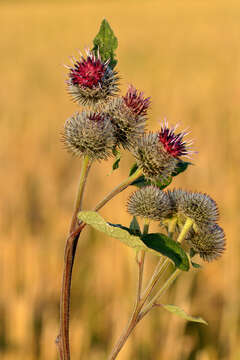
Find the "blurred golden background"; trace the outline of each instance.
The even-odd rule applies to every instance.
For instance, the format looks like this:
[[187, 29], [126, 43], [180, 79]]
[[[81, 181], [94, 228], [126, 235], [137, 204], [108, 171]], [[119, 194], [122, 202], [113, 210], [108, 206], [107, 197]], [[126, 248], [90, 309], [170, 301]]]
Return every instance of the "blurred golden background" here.
[[[219, 204], [221, 215], [220, 224], [226, 232], [227, 250], [221, 260], [206, 265], [203, 269], [182, 275], [164, 301], [180, 306], [193, 315], [200, 315], [209, 322], [209, 327], [188, 322], [159, 309], [154, 310], [139, 325], [119, 356], [119, 360], [155, 360], [162, 359], [181, 360], [240, 359], [240, 293], [238, 288], [240, 280], [239, 212], [240, 186], [239, 175], [240, 110], [239, 106], [240, 86], [240, 4], [236, 1], [193, 1], [189, 0], [157, 1], [152, 0], [114, 1], [0, 1], [1, 21], [1, 78], [0, 97], [1, 119], [0, 124], [1, 140], [0, 144], [1, 172], [0, 192], [1, 202], [0, 279], [0, 358], [4, 360], [35, 360], [58, 359], [54, 341], [58, 332], [59, 312], [59, 298], [62, 274], [64, 245], [71, 217], [81, 162], [67, 154], [59, 140], [65, 119], [79, 108], [69, 100], [64, 84], [66, 72], [62, 64], [69, 64], [69, 57], [91, 45], [103, 18], [107, 18], [119, 40], [118, 57], [122, 92], [131, 83], [153, 98], [149, 129], [157, 129], [160, 121], [166, 116], [171, 126], [180, 122], [182, 129], [190, 126], [198, 153], [194, 157], [195, 166], [175, 179], [172, 185], [209, 193]], [[114, 239], [103, 236], [87, 228], [80, 238], [73, 275], [70, 331], [72, 359], [105, 360], [128, 319], [133, 305], [137, 272], [133, 251]], [[94, 165], [89, 176], [84, 208], [92, 208], [112, 187], [124, 179], [133, 159], [126, 153], [119, 170], [109, 177], [112, 161]], [[127, 189], [102, 210], [101, 214], [110, 221], [128, 225], [130, 217], [125, 210], [125, 200], [132, 189]], [[147, 265], [148, 273], [156, 260], [149, 255]]]

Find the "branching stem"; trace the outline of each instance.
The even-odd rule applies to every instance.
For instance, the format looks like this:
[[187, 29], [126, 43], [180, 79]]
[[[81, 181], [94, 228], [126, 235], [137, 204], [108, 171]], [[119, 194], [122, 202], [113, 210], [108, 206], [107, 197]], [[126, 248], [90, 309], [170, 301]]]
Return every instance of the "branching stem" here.
[[[134, 329], [138, 323], [156, 304], [156, 302], [160, 296], [162, 296], [165, 292], [171, 285], [177, 277], [182, 271], [176, 268], [174, 271], [157, 292], [149, 302], [145, 305], [149, 299], [153, 290], [159, 281], [161, 277], [168, 267], [171, 262], [168, 258], [161, 257], [149, 282], [142, 297], [141, 295], [142, 277], [142, 270], [140, 266], [141, 262], [142, 261], [138, 261], [139, 267], [139, 276], [137, 296], [136, 302], [133, 313], [127, 326], [114, 348], [108, 360], [115, 360], [122, 348], [126, 342], [129, 336]], [[190, 229], [193, 223], [192, 219], [187, 219], [178, 237], [177, 241], [182, 242]], [[170, 224], [169, 232], [173, 232], [176, 225], [176, 220]]]
[[[135, 306], [131, 317], [129, 322], [127, 326], [124, 330], [118, 341], [115, 346], [109, 358], [109, 360], [115, 360], [128, 338], [131, 333], [137, 324], [138, 322], [138, 317], [143, 305], [141, 298], [143, 275], [145, 256], [145, 252], [146, 251], [142, 250], [137, 254], [138, 274], [138, 279], [137, 290]], [[146, 218], [144, 222], [143, 234], [147, 234], [148, 232], [149, 226], [149, 222]]]
[[[84, 223], [78, 223], [77, 213], [81, 210], [84, 191], [87, 177], [91, 164], [91, 163], [88, 157], [84, 157], [81, 170], [78, 190], [75, 202], [75, 206], [68, 237], [66, 243], [64, 257], [64, 267], [62, 285], [60, 304], [60, 334], [56, 337], [56, 342], [59, 352], [59, 356], [61, 360], [70, 360], [69, 330], [69, 321], [70, 299], [72, 272], [75, 256], [78, 240], [81, 232], [86, 224]], [[139, 168], [135, 173], [130, 176], [123, 182], [114, 189], [100, 202], [96, 206], [94, 210], [96, 211], [100, 210], [103, 206], [115, 196], [125, 189], [143, 173]]]

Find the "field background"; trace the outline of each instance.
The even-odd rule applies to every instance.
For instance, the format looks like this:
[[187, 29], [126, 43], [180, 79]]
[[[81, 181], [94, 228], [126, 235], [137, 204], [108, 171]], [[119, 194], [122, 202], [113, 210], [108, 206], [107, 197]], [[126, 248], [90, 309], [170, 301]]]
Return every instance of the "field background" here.
[[[157, 308], [143, 320], [119, 356], [119, 360], [195, 360], [240, 359], [240, 254], [239, 231], [240, 185], [239, 176], [240, 110], [239, 106], [240, 88], [240, 3], [236, 1], [194, 1], [190, 0], [158, 1], [135, 0], [105, 1], [56, 1], [0, 1], [1, 21], [0, 25], [1, 71], [0, 101], [0, 155], [1, 163], [0, 196], [1, 225], [0, 258], [0, 358], [4, 360], [42, 360], [57, 359], [54, 341], [58, 331], [58, 309], [64, 246], [70, 220], [81, 162], [65, 152], [59, 140], [64, 120], [78, 109], [66, 93], [64, 84], [66, 72], [62, 64], [69, 64], [69, 55], [77, 55], [77, 50], [90, 46], [103, 18], [107, 18], [119, 40], [118, 54], [122, 91], [131, 83], [152, 97], [152, 104], [149, 129], [157, 129], [160, 121], [166, 116], [170, 124], [180, 123], [183, 129], [190, 126], [198, 153], [194, 157], [195, 165], [177, 178], [172, 186], [207, 192], [218, 202], [221, 213], [220, 225], [225, 229], [228, 249], [221, 260], [208, 264], [200, 271], [183, 274], [165, 300], [182, 307], [193, 315], [201, 315], [209, 322], [209, 326], [188, 323]], [[71, 339], [72, 359], [104, 360], [129, 317], [135, 295], [136, 269], [133, 251], [115, 240], [85, 229], [79, 244], [73, 277], [71, 313]], [[114, 186], [125, 178], [133, 159], [125, 153], [121, 168], [110, 177], [111, 161], [93, 167], [88, 180], [85, 207], [90, 209]], [[100, 212], [110, 221], [128, 225], [130, 218], [126, 213], [124, 204], [130, 191], [128, 189]], [[147, 269], [149, 273], [156, 260], [149, 255]]]

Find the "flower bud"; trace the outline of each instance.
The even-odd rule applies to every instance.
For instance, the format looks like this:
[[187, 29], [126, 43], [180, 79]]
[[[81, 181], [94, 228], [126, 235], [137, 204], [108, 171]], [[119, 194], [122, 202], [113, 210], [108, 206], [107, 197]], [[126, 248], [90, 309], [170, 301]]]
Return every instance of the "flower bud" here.
[[221, 256], [225, 249], [226, 241], [224, 232], [222, 228], [218, 225], [214, 223], [207, 224], [208, 225], [196, 232], [192, 230], [185, 239], [189, 241], [192, 247], [195, 252], [199, 253], [200, 257], [204, 260], [209, 262], [214, 260]]
[[105, 114], [89, 112], [84, 111], [81, 113], [76, 113], [66, 121], [64, 128], [63, 139], [66, 149], [70, 152], [77, 156], [87, 156], [92, 160], [96, 159], [100, 160], [105, 159], [112, 155], [112, 150], [116, 142], [114, 134], [114, 130], [112, 125], [109, 119]]
[[161, 142], [158, 141], [158, 133], [149, 133], [141, 136], [135, 145], [131, 150], [137, 162], [138, 166], [142, 169], [144, 176], [148, 179], [155, 181], [161, 180], [162, 181], [167, 180], [171, 175], [175, 168], [177, 164], [177, 159], [167, 152]]
[[106, 111], [111, 116], [111, 120], [115, 127], [116, 131], [117, 144], [122, 146], [127, 149], [128, 149], [135, 144], [140, 135], [144, 133], [145, 126], [147, 117], [146, 116], [148, 108], [150, 104], [150, 98], [144, 98], [142, 91], [140, 93], [132, 86], [130, 86], [125, 96], [113, 99], [109, 105]]
[[109, 61], [105, 62], [102, 62], [100, 55], [96, 56], [90, 51], [86, 51], [87, 56], [85, 59], [82, 55], [79, 60], [75, 60], [73, 63], [73, 67], [68, 67], [69, 71], [67, 83], [69, 93], [72, 95], [74, 101], [79, 103], [81, 105], [98, 105], [103, 101], [107, 101], [110, 97], [115, 96], [118, 91], [118, 80], [117, 73], [111, 69], [109, 65], [108, 66]]
[[169, 198], [165, 192], [161, 191], [158, 187], [151, 185], [152, 186], [147, 186], [138, 190], [131, 194], [128, 200], [127, 207], [128, 212], [132, 215], [159, 221], [170, 216], [171, 212], [171, 206]]

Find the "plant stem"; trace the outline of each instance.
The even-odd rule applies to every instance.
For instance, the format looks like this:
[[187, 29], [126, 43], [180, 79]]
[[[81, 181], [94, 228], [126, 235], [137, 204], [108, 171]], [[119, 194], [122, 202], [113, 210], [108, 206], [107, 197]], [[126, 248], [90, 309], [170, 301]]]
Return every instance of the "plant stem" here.
[[[103, 207], [114, 197], [124, 190], [135, 180], [140, 176], [142, 175], [142, 173], [141, 169], [138, 169], [135, 173], [130, 176], [124, 181], [118, 185], [108, 194], [97, 204], [93, 210], [97, 212], [98, 211]], [[71, 237], [74, 233], [76, 235], [84, 228], [86, 224], [82, 223], [80, 223], [80, 224], [70, 235]]]
[[156, 302], [159, 298], [170, 286], [181, 272], [181, 270], [177, 269], [175, 269], [173, 273], [171, 275], [166, 281], [156, 294], [146, 306], [140, 314], [139, 317], [139, 321], [150, 311], [155, 304]]
[[183, 227], [182, 228], [180, 233], [177, 239], [177, 242], [181, 243], [184, 239], [188, 232], [192, 226], [194, 222], [192, 219], [188, 218], [187, 219]]
[[[60, 335], [58, 335], [56, 342], [59, 348], [59, 354], [61, 360], [70, 360], [69, 332], [69, 320], [70, 300], [70, 296], [72, 273], [76, 249], [79, 237], [79, 233], [76, 235], [71, 235], [67, 238], [64, 255], [64, 269], [63, 274], [61, 295], [60, 302]], [[91, 164], [87, 156], [83, 158], [77, 195], [76, 197], [73, 215], [69, 232], [71, 234], [75, 229], [78, 222], [77, 215], [81, 208], [82, 204], [83, 195], [87, 177]]]
[[[176, 278], [181, 272], [181, 270], [177, 269], [174, 270], [174, 271], [159, 290], [156, 294], [151, 300], [145, 307], [139, 316], [139, 320], [141, 320], [152, 308], [155, 304], [157, 300], [169, 287], [174, 281]], [[182, 228], [180, 233], [177, 239], [177, 242], [181, 243], [183, 241], [191, 227], [193, 223], [193, 219], [187, 218], [186, 222]], [[160, 267], [159, 271], [156, 275], [154, 279], [150, 281], [150, 289], [152, 289], [153, 288], [155, 283], [159, 280], [159, 275], [161, 275], [163, 266], [168, 266], [169, 262], [170, 264], [170, 259], [165, 259], [164, 263], [163, 263], [162, 267]]]
[[142, 175], [142, 170], [140, 169], [138, 169], [135, 173], [130, 176], [125, 180], [117, 186], [105, 197], [95, 206], [94, 211], [98, 211], [99, 210], [109, 201], [115, 196], [121, 192], [125, 189], [135, 180], [140, 176]]
[[83, 159], [78, 188], [77, 195], [75, 200], [74, 211], [70, 228], [69, 233], [72, 233], [74, 230], [78, 220], [77, 217], [78, 212], [81, 210], [82, 206], [83, 195], [85, 187], [87, 176], [90, 169], [91, 164], [89, 159], [86, 155]]
[[[64, 257], [64, 268], [60, 304], [60, 333], [55, 340], [58, 347], [60, 359], [63, 360], [70, 360], [69, 331], [69, 320], [70, 300], [70, 296], [72, 272], [76, 250], [79, 237], [81, 232], [86, 224], [82, 223], [78, 224], [77, 214], [81, 210], [83, 195], [87, 177], [91, 164], [88, 158], [84, 156], [80, 177], [77, 195], [75, 202], [75, 206], [68, 237], [66, 243]], [[135, 180], [142, 175], [142, 171], [139, 168], [135, 173], [130, 176], [123, 182], [116, 187], [100, 202], [96, 206], [94, 210], [97, 211], [101, 209], [105, 204], [131, 184]]]
[[[142, 286], [143, 278], [143, 274], [146, 251], [142, 250], [140, 252], [140, 259], [138, 262], [139, 269], [138, 274], [138, 287], [137, 292], [136, 303], [137, 305], [140, 301], [141, 297]], [[144, 221], [144, 223], [143, 234], [147, 234], [149, 229], [149, 222], [146, 218]]]
[[168, 236], [171, 237], [172, 237], [176, 227], [177, 222], [177, 218], [176, 217], [172, 218], [170, 221], [169, 219], [168, 228]]
[[158, 263], [153, 275], [147, 286], [142, 299], [143, 304], [143, 306], [150, 295], [155, 286], [167, 268], [170, 262], [170, 260], [168, 259], [164, 259], [163, 263], [161, 258], [159, 262], [160, 263]]
[[[143, 305], [141, 299], [142, 283], [143, 277], [144, 263], [146, 251], [142, 250], [140, 252], [140, 258], [141, 259], [137, 260], [138, 266], [138, 279], [137, 290], [135, 306], [133, 312], [133, 313], [128, 324], [126, 328], [123, 332], [121, 336], [115, 346], [109, 358], [109, 360], [114, 360], [118, 355], [128, 338], [131, 333], [137, 324], [138, 322], [138, 316], [140, 312]], [[147, 234], [148, 233], [149, 225], [149, 221], [145, 218], [144, 223], [143, 234]]]

